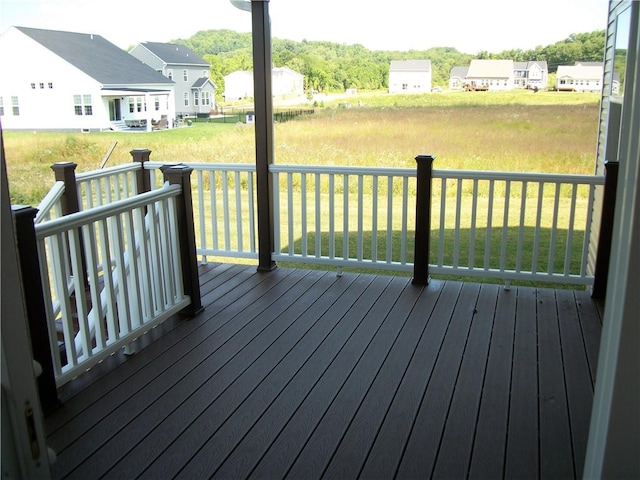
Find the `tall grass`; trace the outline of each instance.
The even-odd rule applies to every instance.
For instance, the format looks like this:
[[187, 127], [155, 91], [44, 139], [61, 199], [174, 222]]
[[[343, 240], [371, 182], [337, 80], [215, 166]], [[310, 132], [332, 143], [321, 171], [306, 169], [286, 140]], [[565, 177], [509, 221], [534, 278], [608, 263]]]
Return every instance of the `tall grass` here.
[[[589, 174], [594, 172], [598, 115], [598, 98], [594, 95], [515, 91], [511, 92], [449, 92], [442, 94], [408, 95], [366, 94], [348, 99], [354, 108], [338, 108], [338, 101], [328, 102], [313, 115], [275, 125], [275, 162], [285, 164], [415, 167], [414, 157], [421, 152], [436, 155], [434, 167], [438, 169], [466, 169]], [[151, 148], [153, 160], [172, 162], [251, 163], [255, 160], [254, 132], [251, 125], [195, 122], [192, 126], [163, 131], [134, 133], [116, 132], [91, 133], [3, 132], [12, 203], [37, 205], [54, 181], [50, 167], [53, 162], [70, 161], [78, 164], [78, 172], [96, 169], [113, 141], [119, 142], [106, 165], [126, 163], [131, 159], [129, 152], [135, 148]]]

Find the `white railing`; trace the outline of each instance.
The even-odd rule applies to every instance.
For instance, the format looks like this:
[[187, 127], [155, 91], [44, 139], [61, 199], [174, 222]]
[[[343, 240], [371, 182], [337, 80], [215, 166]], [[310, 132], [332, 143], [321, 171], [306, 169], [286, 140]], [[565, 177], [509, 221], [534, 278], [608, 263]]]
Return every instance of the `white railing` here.
[[[254, 259], [258, 258], [257, 247], [255, 171], [255, 165], [245, 164], [184, 163], [194, 169], [193, 187], [193, 204], [196, 233], [196, 252], [205, 264], [209, 256], [232, 258]], [[151, 173], [151, 185], [157, 185], [158, 169], [167, 164], [159, 162], [146, 162], [145, 167]]]
[[415, 224], [415, 210], [416, 172], [410, 169], [300, 166], [273, 165], [270, 169], [273, 176], [274, 234], [274, 260], [299, 262], [340, 267], [356, 266], [408, 272], [412, 270], [412, 230]]
[[76, 174], [76, 181], [78, 192], [78, 196], [80, 203], [80, 210], [86, 210], [98, 206], [109, 204], [116, 201], [131, 197], [139, 193], [137, 187], [136, 174], [141, 168], [140, 163], [134, 162], [128, 164], [120, 165], [98, 170]]
[[[588, 244], [595, 187], [604, 184], [601, 176], [478, 171], [434, 170], [432, 184], [430, 273], [462, 276], [588, 284], [593, 280], [587, 271]], [[416, 171], [412, 169], [271, 165], [272, 176], [274, 239], [273, 259], [277, 261], [410, 272], [413, 268], [415, 215]], [[257, 259], [257, 196], [254, 164], [187, 163], [195, 170], [193, 196], [197, 253], [205, 263], [209, 257]], [[82, 205], [101, 205], [136, 193], [136, 174], [141, 164], [135, 163], [77, 176]], [[164, 163], [154, 161], [143, 164], [151, 177], [150, 188], [158, 188], [162, 181], [158, 170]]]
[[35, 228], [38, 249], [52, 355], [57, 384], [61, 385], [190, 304], [190, 298], [184, 294], [178, 240], [175, 230], [177, 222], [175, 199], [181, 192], [181, 186], [167, 184], [160, 189], [38, 224]]
[[595, 188], [605, 182], [602, 176], [446, 170], [433, 170], [431, 230], [439, 233], [432, 238], [429, 272], [434, 273], [511, 280], [545, 281], [572, 284], [591, 284], [594, 278], [586, 271]]
[[37, 207], [38, 211], [34, 221], [37, 224], [57, 218], [62, 217], [63, 215], [61, 199], [65, 192], [65, 184], [61, 181], [57, 181], [45, 196]]
[[[541, 281], [572, 284], [590, 284], [594, 279], [587, 273], [587, 254], [595, 188], [604, 183], [601, 176], [445, 170], [434, 170], [432, 184], [430, 273], [456, 276]], [[274, 261], [411, 272], [413, 267], [415, 215], [416, 171], [411, 169], [271, 165], [274, 231]], [[188, 164], [196, 170], [194, 205], [199, 255], [233, 258], [256, 258], [256, 217], [255, 166], [244, 164]]]

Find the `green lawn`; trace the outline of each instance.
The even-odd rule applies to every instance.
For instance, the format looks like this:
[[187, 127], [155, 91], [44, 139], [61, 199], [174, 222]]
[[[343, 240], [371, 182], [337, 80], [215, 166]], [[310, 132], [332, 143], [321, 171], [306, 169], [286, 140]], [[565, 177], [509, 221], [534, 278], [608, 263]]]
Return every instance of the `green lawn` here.
[[[275, 162], [285, 164], [415, 167], [414, 157], [421, 152], [436, 155], [434, 168], [527, 171], [563, 173], [592, 173], [594, 169], [599, 101], [597, 94], [515, 91], [510, 92], [450, 92], [416, 95], [363, 94], [348, 100], [355, 106], [349, 109], [337, 108], [339, 101], [328, 102], [313, 115], [275, 125]], [[118, 143], [106, 166], [130, 162], [130, 150], [137, 148], [152, 149], [152, 160], [174, 162], [253, 163], [255, 158], [253, 126], [244, 124], [193, 122], [193, 126], [161, 131], [136, 133], [108, 132], [101, 133], [3, 132], [12, 202], [37, 205], [54, 180], [50, 167], [53, 162], [72, 161], [78, 163], [78, 172], [96, 169], [113, 141]]]

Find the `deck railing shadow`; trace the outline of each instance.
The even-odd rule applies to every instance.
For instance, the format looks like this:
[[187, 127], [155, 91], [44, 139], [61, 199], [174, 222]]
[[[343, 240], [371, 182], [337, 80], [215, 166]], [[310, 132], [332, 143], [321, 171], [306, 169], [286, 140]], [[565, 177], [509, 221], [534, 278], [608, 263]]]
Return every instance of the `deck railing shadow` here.
[[[570, 237], [568, 229], [559, 229], [512, 226], [505, 230], [501, 227], [469, 229], [449, 229], [430, 232], [430, 243], [433, 247], [429, 256], [429, 272], [434, 276], [473, 278], [479, 281], [505, 282], [516, 281], [521, 284], [552, 282], [556, 286], [583, 287], [590, 280], [583, 275], [583, 259], [584, 231], [574, 232]], [[326, 231], [317, 237], [316, 232], [308, 232], [306, 241], [299, 237], [292, 245], [285, 245], [279, 258], [282, 265], [306, 264], [311, 268], [325, 269], [329, 266], [378, 273], [394, 270], [397, 274], [411, 276], [413, 272], [415, 241], [415, 230], [405, 232], [394, 230], [389, 237], [385, 232], [375, 235], [370, 231], [363, 232], [360, 239], [355, 233], [349, 234], [346, 242], [342, 232], [335, 232], [332, 237]], [[562, 255], [556, 255], [556, 249], [551, 247], [554, 242], [564, 246]], [[360, 258], [357, 264], [352, 260]]]

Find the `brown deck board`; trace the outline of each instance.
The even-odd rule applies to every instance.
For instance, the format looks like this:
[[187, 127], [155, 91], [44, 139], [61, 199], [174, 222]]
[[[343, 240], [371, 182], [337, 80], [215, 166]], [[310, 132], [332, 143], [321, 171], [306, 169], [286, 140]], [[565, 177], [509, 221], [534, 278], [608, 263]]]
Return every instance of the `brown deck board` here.
[[517, 296], [516, 292], [500, 288], [497, 294], [497, 301], [490, 342], [481, 400], [478, 416], [469, 473], [469, 478], [502, 478], [504, 469], [504, 454], [506, 446], [509, 407], [514, 336], [515, 327], [514, 322]]
[[536, 318], [537, 306], [535, 289], [529, 288], [519, 288], [513, 292], [517, 297], [511, 383], [511, 391], [509, 407], [509, 419], [506, 444], [504, 478], [516, 478], [523, 479], [539, 477], [538, 403], [537, 336]]
[[601, 323], [598, 304], [584, 292], [516, 287], [508, 291], [495, 285], [433, 280], [427, 287], [413, 286], [407, 278], [348, 273], [340, 278], [329, 272], [282, 268], [259, 274], [254, 267], [225, 264], [211, 264], [199, 267], [204, 311], [194, 319], [174, 318], [136, 341], [140, 351], [131, 357], [117, 353], [59, 391], [65, 405], [45, 419], [49, 443], [59, 455], [53, 470], [54, 478], [461, 478], [508, 478], [579, 477], [584, 459]]
[[539, 368], [538, 377], [539, 389], [540, 469], [541, 478], [571, 478], [575, 476], [573, 453], [567, 407], [566, 387], [562, 363], [562, 349], [555, 292], [549, 289], [539, 289], [538, 294], [538, 362]]
[[499, 286], [486, 284], [481, 286], [477, 304], [474, 310], [469, 335], [462, 359], [462, 365], [456, 383], [454, 394], [448, 415], [433, 474], [435, 478], [451, 477], [456, 478], [461, 478], [466, 476], [469, 466], [483, 385], [493, 324], [495, 315]]
[[454, 310], [432, 374], [423, 398], [422, 403], [411, 432], [397, 474], [401, 478], [414, 478], [419, 479], [431, 477], [451, 403], [462, 360], [462, 356], [468, 337], [474, 311], [476, 307], [480, 288], [479, 284], [467, 283], [463, 285]]

